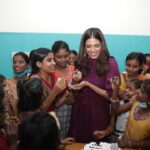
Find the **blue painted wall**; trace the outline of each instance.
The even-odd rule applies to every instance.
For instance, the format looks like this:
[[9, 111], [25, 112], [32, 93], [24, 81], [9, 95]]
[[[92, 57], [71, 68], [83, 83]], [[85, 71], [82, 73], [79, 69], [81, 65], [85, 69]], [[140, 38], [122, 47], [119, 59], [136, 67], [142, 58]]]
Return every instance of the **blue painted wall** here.
[[[6, 76], [7, 77], [11, 77], [13, 76], [12, 65], [12, 60], [11, 56], [12, 52], [17, 51], [30, 51], [37, 48], [41, 47], [45, 47], [50, 48], [54, 41], [58, 40], [62, 40], [66, 41], [69, 45], [70, 49], [74, 49], [78, 51], [80, 42], [81, 34], [64, 34], [44, 33], [0, 33], [0, 74], [2, 74]], [[150, 36], [144, 36], [124, 35], [105, 35], [106, 40], [110, 54], [116, 58], [119, 66], [120, 71], [124, 71], [124, 65], [125, 59], [128, 53], [134, 51], [140, 51], [144, 53], [150, 53]]]

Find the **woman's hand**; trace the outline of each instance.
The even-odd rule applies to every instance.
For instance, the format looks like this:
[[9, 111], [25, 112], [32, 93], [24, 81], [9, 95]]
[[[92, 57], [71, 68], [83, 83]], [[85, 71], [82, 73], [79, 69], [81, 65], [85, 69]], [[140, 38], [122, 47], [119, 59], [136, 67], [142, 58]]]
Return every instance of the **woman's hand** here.
[[75, 139], [72, 137], [67, 137], [63, 139], [61, 139], [61, 144], [62, 144], [66, 145], [75, 143]]
[[97, 130], [93, 132], [94, 137], [97, 139], [102, 139], [107, 136], [108, 136], [112, 133], [113, 129], [111, 128], [114, 128], [109, 126], [107, 129], [103, 130]]
[[83, 81], [78, 84], [74, 84], [70, 85], [70, 87], [68, 88], [75, 90], [80, 90], [88, 85], [88, 82], [87, 81]]
[[100, 130], [102, 131], [96, 130], [98, 131], [94, 131], [93, 134], [96, 140], [97, 139], [103, 139], [106, 135], [105, 130]]

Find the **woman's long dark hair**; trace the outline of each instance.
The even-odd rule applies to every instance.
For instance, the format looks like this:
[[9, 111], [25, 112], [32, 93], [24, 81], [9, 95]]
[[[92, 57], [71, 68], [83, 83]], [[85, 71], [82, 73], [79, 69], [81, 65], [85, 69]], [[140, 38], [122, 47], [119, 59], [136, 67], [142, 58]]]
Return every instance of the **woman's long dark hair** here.
[[96, 71], [98, 75], [102, 75], [108, 71], [109, 67], [108, 61], [110, 56], [103, 34], [99, 28], [90, 28], [86, 30], [82, 36], [80, 44], [80, 48], [78, 56], [78, 67], [79, 69], [83, 74], [84, 77], [90, 69], [88, 63], [88, 57], [86, 53], [85, 44], [87, 40], [93, 37], [94, 38], [98, 39], [101, 43], [101, 51], [99, 57], [97, 58], [97, 62]]

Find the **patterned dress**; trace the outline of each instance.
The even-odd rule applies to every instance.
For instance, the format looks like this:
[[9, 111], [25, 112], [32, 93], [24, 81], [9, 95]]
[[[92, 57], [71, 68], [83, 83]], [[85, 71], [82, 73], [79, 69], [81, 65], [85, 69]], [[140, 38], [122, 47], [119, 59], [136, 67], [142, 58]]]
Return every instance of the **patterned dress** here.
[[[80, 142], [87, 143], [94, 141], [96, 141], [93, 136], [93, 131], [98, 130], [103, 130], [107, 128], [109, 124], [110, 118], [110, 102], [103, 97], [96, 93], [91, 89], [87, 87], [83, 89], [82, 89], [79, 94], [73, 106], [72, 114], [71, 119], [70, 136], [74, 137], [76, 142]], [[117, 63], [116, 63], [115, 59], [111, 58], [109, 60], [109, 68], [108, 72], [101, 76], [96, 75], [96, 60], [90, 59], [89, 58], [89, 63], [91, 70], [82, 80], [88, 81], [93, 84], [102, 89], [106, 90], [106, 91], [110, 97], [112, 93], [112, 89], [111, 84], [109, 80], [110, 79], [115, 76], [119, 76], [119, 72]]]
[[[43, 88], [43, 104], [45, 99], [46, 101], [46, 98], [50, 95], [51, 91], [54, 86], [55, 82], [54, 76], [52, 75], [50, 75], [51, 80], [51, 84], [49, 83], [43, 78], [38, 74], [34, 74], [29, 78], [37, 78], [41, 79]], [[48, 110], [48, 112], [53, 111], [54, 111], [55, 107], [55, 100], [51, 105]]]
[[[150, 112], [146, 114], [140, 115], [139, 115], [138, 111], [139, 113], [138, 101], [135, 101], [130, 112], [129, 118], [126, 128], [125, 132], [125, 136], [129, 139], [135, 141], [140, 141], [150, 139]], [[137, 149], [128, 148], [124, 148], [121, 150], [135, 150]]]
[[[72, 109], [72, 105], [63, 104], [63, 106], [62, 104], [59, 108], [55, 109], [56, 114], [59, 119], [61, 126], [60, 137], [61, 139], [67, 136], [70, 124], [70, 118]], [[69, 67], [69, 70], [68, 75], [65, 76], [66, 79], [69, 80], [71, 79], [73, 71], [75, 70], [75, 67], [71, 65], [67, 67]], [[54, 75], [56, 80], [61, 77], [63, 77], [63, 75], [61, 74], [62, 73], [56, 70]]]

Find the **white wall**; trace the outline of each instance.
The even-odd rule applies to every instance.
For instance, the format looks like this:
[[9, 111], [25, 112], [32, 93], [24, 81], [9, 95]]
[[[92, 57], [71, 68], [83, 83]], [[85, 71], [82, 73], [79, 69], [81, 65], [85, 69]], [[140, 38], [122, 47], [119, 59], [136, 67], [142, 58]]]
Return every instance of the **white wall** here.
[[150, 0], [0, 0], [0, 32], [31, 32], [66, 33], [80, 33], [84, 32], [86, 28], [93, 27], [98, 27], [106, 34], [116, 34], [139, 35], [150, 35], [150, 16], [149, 18], [150, 10]]

